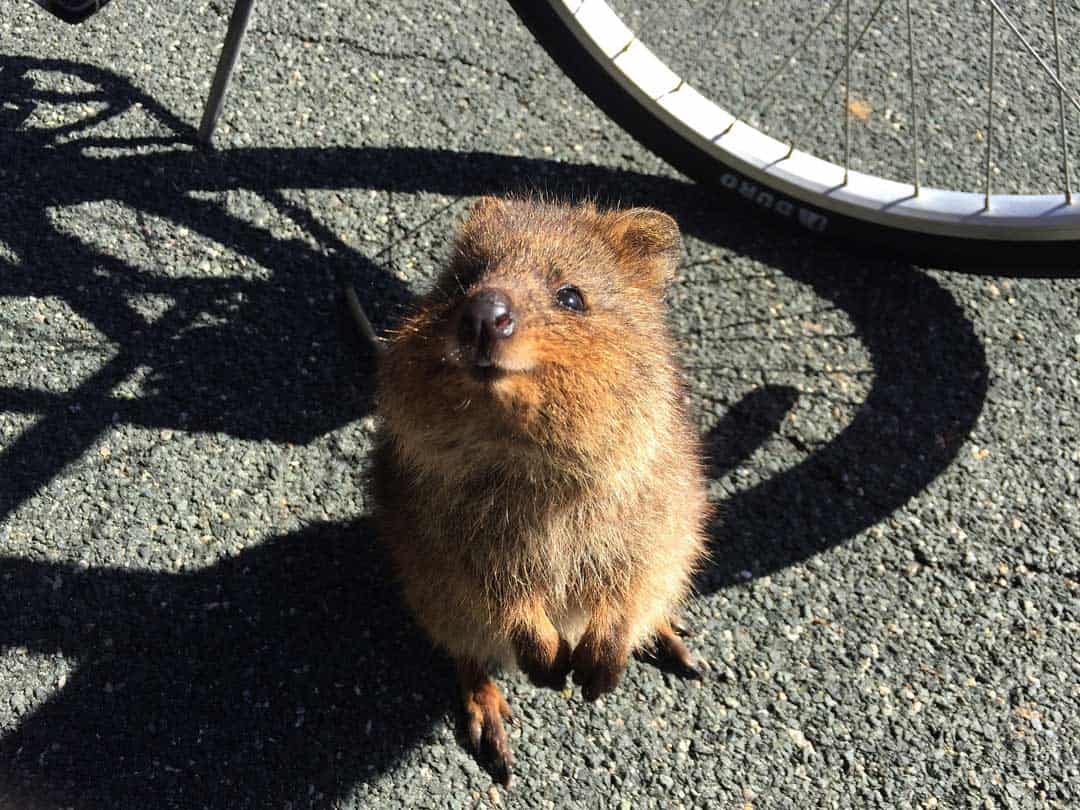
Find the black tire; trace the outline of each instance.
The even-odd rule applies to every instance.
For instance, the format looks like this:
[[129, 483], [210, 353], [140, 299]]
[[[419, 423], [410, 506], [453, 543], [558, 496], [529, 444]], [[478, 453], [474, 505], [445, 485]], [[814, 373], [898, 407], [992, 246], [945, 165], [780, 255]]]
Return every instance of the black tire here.
[[593, 57], [547, 0], [509, 0], [511, 6], [539, 43], [568, 77], [612, 120], [644, 146], [695, 181], [719, 190], [735, 203], [741, 201], [767, 218], [849, 243], [852, 247], [890, 253], [906, 260], [969, 273], [1007, 273], [1014, 276], [1080, 276], [1080, 240], [1044, 241], [1014, 241], [973, 239], [938, 235], [891, 227], [830, 211], [802, 200], [786, 200], [783, 217], [777, 213], [776, 196], [769, 192], [770, 206], [767, 210], [754, 201], [762, 198], [760, 184], [715, 157], [673, 129], [618, 82], [603, 63]]

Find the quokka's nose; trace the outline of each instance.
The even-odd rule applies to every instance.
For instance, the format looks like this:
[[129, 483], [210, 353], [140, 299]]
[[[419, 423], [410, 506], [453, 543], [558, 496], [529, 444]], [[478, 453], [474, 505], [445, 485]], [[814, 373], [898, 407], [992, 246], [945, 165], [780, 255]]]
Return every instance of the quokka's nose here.
[[476, 364], [482, 366], [490, 365], [494, 346], [500, 341], [509, 338], [513, 333], [515, 326], [511, 302], [506, 294], [496, 289], [484, 289], [470, 297], [463, 305], [459, 322], [458, 337], [462, 347], [471, 353]]

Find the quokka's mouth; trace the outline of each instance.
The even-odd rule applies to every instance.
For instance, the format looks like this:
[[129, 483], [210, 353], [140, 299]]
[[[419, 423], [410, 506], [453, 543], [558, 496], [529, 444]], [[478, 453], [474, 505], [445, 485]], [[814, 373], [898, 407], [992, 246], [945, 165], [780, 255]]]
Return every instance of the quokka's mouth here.
[[528, 374], [536, 367], [536, 363], [519, 351], [508, 350], [504, 347], [492, 352], [481, 354], [466, 351], [455, 341], [446, 341], [440, 362], [443, 368], [450, 373], [479, 383], [492, 384], [502, 380]]

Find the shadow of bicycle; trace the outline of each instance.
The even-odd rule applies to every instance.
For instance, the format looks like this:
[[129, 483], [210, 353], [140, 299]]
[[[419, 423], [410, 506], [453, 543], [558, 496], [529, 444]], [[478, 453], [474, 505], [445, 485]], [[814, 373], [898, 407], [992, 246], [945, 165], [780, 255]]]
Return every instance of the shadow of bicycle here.
[[[772, 228], [689, 183], [617, 170], [488, 154], [400, 148], [253, 148], [206, 154], [188, 147], [191, 130], [115, 74], [66, 61], [0, 58], [0, 96], [13, 100], [0, 113], [0, 153], [12, 156], [0, 170], [11, 216], [0, 223], [0, 241], [17, 259], [0, 263], [0, 297], [57, 297], [118, 347], [108, 360], [67, 393], [45, 393], [32, 382], [0, 388], [0, 411], [34, 414], [37, 420], [0, 452], [0, 522], [81, 456], [100, 434], [118, 423], [305, 444], [363, 415], [369, 408], [371, 359], [346, 338], [331, 294], [336, 274], [351, 277], [384, 327], [410, 296], [405, 285], [296, 204], [288, 191], [360, 189], [463, 197], [529, 187], [662, 207], [674, 214], [688, 235], [735, 250], [778, 269], [842, 311], [869, 357], [873, 375], [866, 397], [840, 432], [781, 472], [732, 496], [722, 506], [712, 566], [698, 583], [706, 593], [795, 564], [846, 540], [901, 507], [948, 467], [981, 410], [988, 380], [983, 350], [969, 322], [951, 295], [922, 271], [888, 262], [837, 260], [840, 249]], [[61, 653], [77, 663], [74, 677], [0, 744], [12, 771], [8, 788], [80, 807], [192, 807], [329, 806], [355, 785], [389, 769], [449, 708], [451, 674], [404, 618], [366, 521], [323, 525], [275, 538], [199, 573], [180, 575], [63, 566], [0, 556], [0, 646]], [[48, 211], [103, 200], [166, 220], [255, 260], [268, 274], [257, 278], [173, 277], [144, 273], [105, 248], [57, 228]], [[728, 408], [707, 438], [715, 476], [735, 468], [772, 435], [802, 394], [791, 386], [765, 384]], [[264, 228], [229, 215], [212, 195], [241, 190], [256, 192], [315, 239], [269, 238]], [[46, 131], [24, 126], [38, 103], [73, 99], [100, 106], [90, 121]], [[137, 103], [160, 123], [161, 131], [132, 138], [78, 135]], [[67, 73], [89, 88], [49, 98], [31, 80], [35, 70]], [[173, 304], [151, 321], [124, 303], [137, 295], [165, 296]], [[139, 369], [148, 369], [144, 394], [121, 401], [110, 392]]]

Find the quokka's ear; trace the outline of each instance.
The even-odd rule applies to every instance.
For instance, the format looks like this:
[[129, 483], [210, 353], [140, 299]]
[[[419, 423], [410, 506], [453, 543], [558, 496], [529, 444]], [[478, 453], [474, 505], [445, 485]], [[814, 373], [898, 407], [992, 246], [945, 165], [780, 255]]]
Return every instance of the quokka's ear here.
[[615, 249], [621, 261], [632, 274], [631, 282], [662, 295], [674, 277], [681, 251], [681, 238], [678, 226], [674, 219], [661, 211], [649, 208], [633, 208], [604, 215], [605, 225], [604, 230], [606, 238]]
[[509, 205], [509, 201], [503, 198], [491, 195], [486, 195], [476, 199], [469, 207], [466, 222], [471, 221], [475, 219], [480, 220], [497, 215], [501, 212]]
[[508, 211], [510, 202], [504, 198], [493, 196], [482, 196], [471, 204], [464, 219], [458, 229], [456, 240], [456, 249], [457, 259], [465, 264], [473, 263], [484, 251], [484, 246], [490, 234], [497, 230], [498, 225]]

